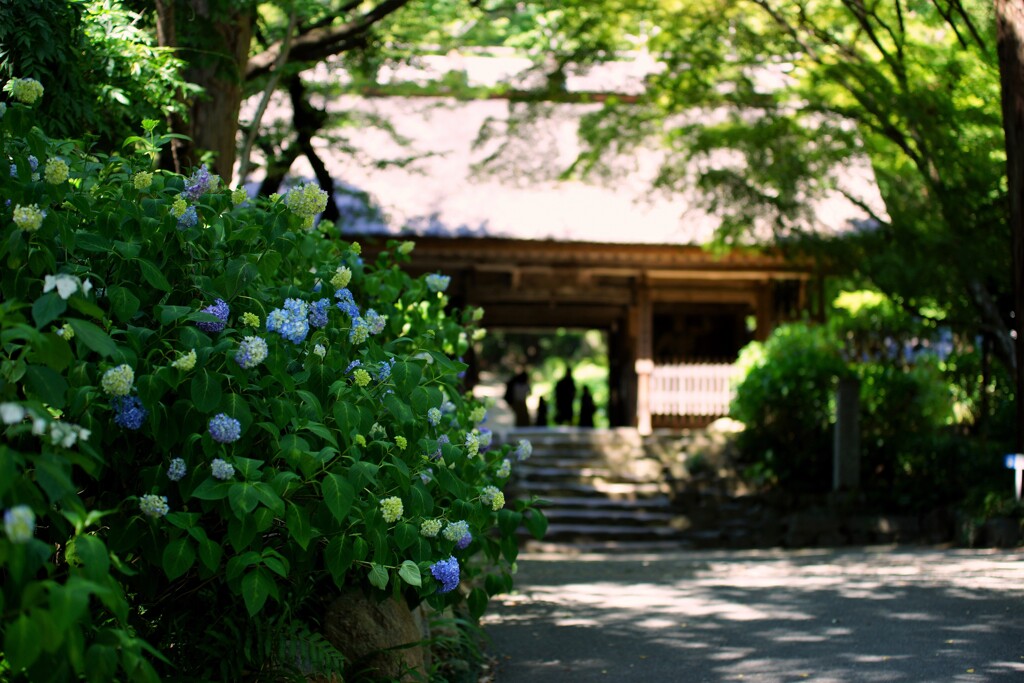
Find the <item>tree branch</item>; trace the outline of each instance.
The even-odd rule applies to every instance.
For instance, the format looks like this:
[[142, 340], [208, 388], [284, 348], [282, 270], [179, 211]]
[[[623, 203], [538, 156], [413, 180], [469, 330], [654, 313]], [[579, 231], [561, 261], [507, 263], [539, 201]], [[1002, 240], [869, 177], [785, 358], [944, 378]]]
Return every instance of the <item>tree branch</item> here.
[[[357, 43], [373, 25], [409, 3], [411, 0], [383, 0], [380, 4], [353, 21], [337, 26], [326, 26], [304, 29], [293, 38], [288, 59], [289, 62], [318, 61], [344, 51]], [[284, 48], [282, 40], [272, 45], [265, 51], [250, 58], [247, 67], [245, 78], [251, 80], [269, 72]]]

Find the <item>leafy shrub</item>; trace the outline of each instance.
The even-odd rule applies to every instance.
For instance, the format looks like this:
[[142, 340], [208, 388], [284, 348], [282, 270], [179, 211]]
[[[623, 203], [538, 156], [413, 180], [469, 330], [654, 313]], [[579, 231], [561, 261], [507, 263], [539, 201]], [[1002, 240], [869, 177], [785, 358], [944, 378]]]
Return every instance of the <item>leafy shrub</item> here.
[[738, 446], [761, 479], [782, 485], [794, 491], [818, 491], [827, 489], [831, 475], [831, 424], [834, 414], [834, 395], [837, 378], [847, 373], [846, 365], [824, 328], [803, 323], [796, 323], [778, 327], [764, 343], [755, 342], [742, 349], [738, 362], [742, 375], [731, 410], [731, 415], [748, 426], [739, 436]]
[[501, 490], [514, 459], [529, 456], [529, 446], [490, 448], [484, 406], [461, 392], [459, 359], [483, 312], [448, 309], [441, 274], [412, 279], [401, 269], [414, 245], [393, 243], [372, 263], [364, 262], [359, 246], [332, 239], [328, 226], [311, 227], [324, 199], [317, 187], [298, 186], [283, 197], [257, 201], [221, 185], [202, 168], [188, 178], [151, 170], [163, 140], [146, 121], [146, 135], [128, 140], [134, 155], [94, 155], [75, 142], [52, 140], [32, 125], [39, 89], [30, 81], [11, 81], [7, 88], [11, 101], [0, 123], [0, 256], [3, 260], [0, 345], [0, 504], [5, 512], [5, 534], [0, 537], [2, 676], [35, 681], [71, 680], [240, 680], [277, 671], [335, 670], [338, 661], [313, 634], [324, 598], [346, 585], [440, 608], [464, 601], [475, 618], [485, 611], [489, 595], [509, 590], [520, 521], [542, 535], [545, 519], [525, 501], [506, 508]]

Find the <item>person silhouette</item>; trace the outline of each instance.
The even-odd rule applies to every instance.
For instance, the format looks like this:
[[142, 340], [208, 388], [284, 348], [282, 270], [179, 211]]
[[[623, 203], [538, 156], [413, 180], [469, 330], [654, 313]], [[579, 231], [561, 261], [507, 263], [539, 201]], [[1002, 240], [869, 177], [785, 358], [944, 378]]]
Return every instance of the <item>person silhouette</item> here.
[[594, 416], [596, 408], [589, 386], [584, 385], [580, 400], [579, 420], [578, 425], [581, 427], [594, 427]]
[[508, 382], [505, 394], [505, 399], [515, 416], [515, 426], [530, 426], [530, 421], [529, 411], [527, 405], [527, 401], [530, 391], [528, 376], [525, 371], [520, 371], [513, 376]]
[[542, 427], [546, 427], [548, 423], [548, 404], [545, 398], [541, 396], [538, 401], [535, 420], [535, 426]]
[[556, 383], [555, 390], [555, 423], [562, 425], [573, 425], [575, 395], [576, 391], [570, 368], [567, 366], [563, 377]]

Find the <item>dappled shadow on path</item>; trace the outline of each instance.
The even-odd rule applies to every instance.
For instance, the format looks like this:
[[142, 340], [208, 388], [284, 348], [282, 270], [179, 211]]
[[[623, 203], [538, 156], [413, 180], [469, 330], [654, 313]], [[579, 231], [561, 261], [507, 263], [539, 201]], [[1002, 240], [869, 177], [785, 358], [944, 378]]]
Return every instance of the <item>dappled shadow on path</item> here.
[[521, 559], [517, 594], [497, 598], [484, 626], [493, 639], [491, 651], [499, 658], [497, 683], [560, 681], [724, 681], [913, 682], [924, 681], [1024, 681], [1024, 556], [1015, 552], [903, 550], [706, 553], [639, 556], [529, 557]]

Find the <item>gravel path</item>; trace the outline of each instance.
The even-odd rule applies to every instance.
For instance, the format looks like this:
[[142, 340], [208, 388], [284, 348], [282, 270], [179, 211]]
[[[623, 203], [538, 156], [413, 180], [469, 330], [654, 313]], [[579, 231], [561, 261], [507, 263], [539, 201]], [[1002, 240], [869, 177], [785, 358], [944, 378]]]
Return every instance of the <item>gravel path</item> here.
[[1024, 552], [925, 548], [869, 548], [865, 549], [664, 553], [647, 555], [525, 555], [520, 558], [516, 594], [496, 598], [484, 621], [496, 661], [496, 683], [616, 681], [700, 682], [739, 681], [761, 683], [812, 681], [823, 683], [955, 681], [1024, 681]]

